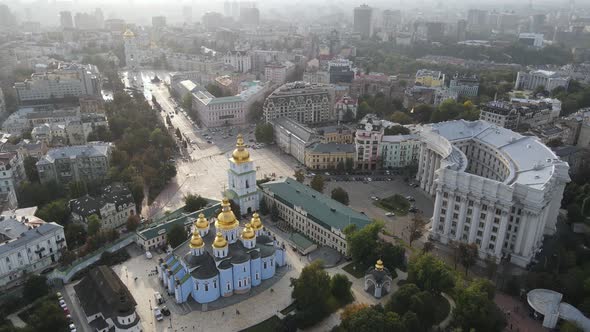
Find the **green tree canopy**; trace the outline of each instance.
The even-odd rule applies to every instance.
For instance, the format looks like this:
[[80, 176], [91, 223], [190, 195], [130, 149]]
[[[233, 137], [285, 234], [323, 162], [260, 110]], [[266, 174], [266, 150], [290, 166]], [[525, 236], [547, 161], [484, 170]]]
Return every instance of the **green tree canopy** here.
[[35, 300], [48, 294], [49, 292], [49, 287], [47, 283], [47, 278], [43, 276], [37, 275], [32, 275], [27, 278], [23, 290], [23, 296], [29, 303]]
[[416, 284], [419, 288], [438, 294], [442, 292], [447, 292], [454, 287], [455, 280], [449, 268], [440, 260], [429, 254], [421, 254], [412, 260], [408, 270], [408, 280]]
[[345, 205], [349, 205], [349, 197], [347, 192], [341, 187], [337, 187], [332, 190], [331, 194], [331, 198]]
[[[391, 115], [390, 120], [393, 122], [398, 123], [402, 125], [406, 124], [410, 124], [412, 122], [412, 118], [406, 113], [400, 111], [396, 111]], [[394, 135], [392, 134], [386, 134], [389, 135]]]
[[65, 199], [58, 199], [60, 200], [53, 201], [45, 205], [36, 212], [36, 216], [43, 220], [47, 222], [55, 222], [61, 225], [63, 225], [67, 222], [70, 212]]
[[397, 125], [385, 129], [384, 132], [385, 135], [405, 135], [410, 134], [410, 130], [403, 126]]
[[208, 204], [207, 200], [199, 195], [189, 194], [184, 197], [184, 201], [185, 205], [184, 210], [187, 212], [194, 212], [200, 210]]
[[474, 284], [466, 288], [458, 290], [458, 293], [455, 299], [456, 305], [453, 315], [452, 325], [456, 327], [460, 328], [464, 331], [469, 331], [473, 329], [479, 332], [498, 332], [502, 331], [506, 325], [506, 321], [503, 313], [489, 297], [489, 293], [478, 284]]
[[176, 248], [186, 240], [188, 236], [183, 226], [179, 224], [174, 224], [167, 232], [167, 241], [169, 245], [173, 248]]
[[316, 174], [312, 179], [310, 185], [313, 189], [321, 193], [323, 192], [325, 185], [324, 179], [322, 175], [320, 174]]
[[134, 215], [130, 215], [127, 219], [126, 223], [126, 227], [127, 231], [132, 232], [134, 232], [139, 226], [141, 221], [139, 215], [135, 214]]
[[268, 144], [274, 141], [273, 132], [273, 128], [271, 124], [269, 123], [263, 123], [265, 124], [260, 124], [256, 125], [255, 132], [256, 141], [259, 142]]
[[300, 169], [295, 171], [294, 176], [297, 181], [301, 183], [303, 183], [305, 178], [305, 175], [303, 170]]
[[102, 224], [102, 223], [99, 217], [95, 214], [93, 214], [87, 218], [87, 232], [89, 236], [92, 236], [98, 233], [101, 228]]

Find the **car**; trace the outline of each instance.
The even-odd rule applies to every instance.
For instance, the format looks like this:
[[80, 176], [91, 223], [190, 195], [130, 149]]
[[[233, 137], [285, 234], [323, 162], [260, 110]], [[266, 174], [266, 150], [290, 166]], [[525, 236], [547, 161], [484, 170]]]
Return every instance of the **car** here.
[[392, 212], [387, 212], [385, 215], [388, 217], [392, 217], [396, 215]]
[[56, 296], [59, 298], [61, 298], [62, 297], [62, 293], [60, 292], [56, 292]]
[[207, 140], [207, 143], [212, 144], [214, 143], [210, 140]]
[[72, 331], [76, 330], [76, 326], [73, 324], [69, 324], [69, 328], [71, 332]]
[[154, 292], [154, 296], [157, 304], [161, 304], [164, 303], [164, 299], [163, 298], [159, 292]]
[[370, 178], [367, 178], [368, 183], [369, 182], [373, 181], [372, 178], [368, 177]]
[[72, 317], [70, 314], [67, 314], [66, 317], [66, 319], [68, 323], [72, 323], [73, 322]]
[[409, 212], [413, 213], [420, 212], [418, 211], [420, 210], [415, 207], [411, 207], [409, 210]]
[[165, 306], [162, 306], [161, 309], [162, 314], [165, 316], [169, 316], [171, 313], [169, 309]]
[[330, 176], [330, 173], [329, 172], [325, 172], [326, 177], [327, 176]]
[[376, 196], [372, 196], [371, 199], [377, 201], [380, 199]]
[[145, 252], [145, 256], [147, 259], [151, 259], [153, 256], [152, 254], [149, 250]]
[[411, 201], [409, 202], [414, 202], [415, 200], [415, 198], [411, 196], [406, 196], [406, 200]]
[[155, 307], [154, 310], [154, 316], [157, 321], [162, 321], [164, 317], [163, 316], [161, 310], [157, 307]]
[[66, 307], [61, 309], [63, 309], [63, 310], [66, 315], [70, 313], [68, 308]]
[[67, 308], [67, 305], [63, 300], [59, 302], [59, 304], [62, 309]]

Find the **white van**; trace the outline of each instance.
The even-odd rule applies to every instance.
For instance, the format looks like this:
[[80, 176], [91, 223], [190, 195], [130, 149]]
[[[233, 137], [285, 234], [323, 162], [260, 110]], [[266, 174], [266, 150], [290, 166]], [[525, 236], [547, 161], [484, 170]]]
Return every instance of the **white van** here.
[[164, 303], [164, 299], [163, 298], [159, 292], [155, 292], [154, 294], [155, 300], [157, 304], [161, 304]]

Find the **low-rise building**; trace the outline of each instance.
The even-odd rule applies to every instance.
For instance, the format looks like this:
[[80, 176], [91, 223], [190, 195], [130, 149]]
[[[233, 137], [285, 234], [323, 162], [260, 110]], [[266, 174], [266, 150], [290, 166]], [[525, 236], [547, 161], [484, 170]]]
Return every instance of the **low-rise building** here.
[[173, 90], [177, 98], [181, 99], [179, 100], [184, 100], [185, 96], [189, 94], [191, 94], [201, 89], [199, 85], [194, 82], [190, 80], [181, 80], [183, 81], [176, 82], [172, 84]]
[[337, 100], [334, 107], [336, 115], [338, 121], [352, 121], [356, 119], [358, 104], [358, 100], [350, 97], [347, 95]]
[[278, 63], [268, 64], [265, 67], [265, 77], [266, 81], [272, 82], [276, 85], [280, 85], [286, 83], [289, 76], [292, 74], [296, 67], [291, 61], [286, 61], [282, 63]]
[[500, 101], [491, 101], [484, 105], [480, 110], [480, 119], [508, 129], [515, 130], [522, 128], [532, 128], [553, 123], [558, 118], [561, 111], [561, 102], [556, 99], [545, 99], [537, 100], [513, 98], [510, 102]]
[[445, 76], [442, 72], [425, 69], [421, 69], [416, 72], [415, 78], [415, 84], [420, 86], [429, 87], [440, 87], [444, 86]]
[[116, 228], [125, 225], [129, 217], [136, 214], [136, 209], [135, 202], [131, 193], [127, 187], [121, 184], [113, 184], [102, 188], [100, 196], [92, 196], [88, 195], [75, 199], [70, 200], [69, 205], [72, 220], [87, 227], [88, 219], [91, 215], [95, 215], [102, 221], [101, 228]]
[[249, 72], [252, 68], [252, 56], [250, 52], [246, 51], [229, 51], [224, 54], [223, 59], [224, 64], [229, 65], [233, 67], [235, 71], [244, 73]]
[[34, 216], [36, 212], [36, 207], [5, 211], [0, 216], [0, 286], [4, 286], [10, 283], [19, 283], [23, 277], [34, 273], [38, 273], [52, 265], [56, 264], [61, 256], [62, 251], [67, 249], [63, 226], [51, 222], [46, 222]]
[[417, 165], [418, 158], [419, 156], [421, 143], [418, 135], [412, 134], [407, 135], [387, 135], [382, 137], [380, 148], [381, 148], [382, 168], [398, 168], [407, 167], [411, 165]]
[[298, 161], [303, 164], [305, 163], [305, 152], [307, 147], [317, 140], [316, 134], [312, 129], [289, 118], [279, 118], [271, 121], [273, 127], [274, 139], [279, 148], [286, 153], [294, 157]]
[[88, 182], [106, 178], [109, 168], [111, 149], [111, 143], [96, 142], [85, 145], [72, 146], [57, 148], [49, 150], [36, 164], [37, 169], [41, 183], [46, 183], [52, 181], [64, 184], [74, 181], [79, 182], [79, 181]]
[[477, 76], [473, 75], [474, 76], [462, 76], [456, 73], [450, 81], [449, 90], [455, 94], [460, 97], [474, 97], [478, 95], [479, 84], [479, 80]]
[[334, 126], [320, 127], [315, 129], [321, 137], [321, 143], [326, 143], [349, 144], [354, 144], [354, 130], [346, 126], [339, 125], [338, 126]]
[[109, 266], [101, 265], [91, 269], [74, 288], [88, 325], [95, 331], [115, 331], [138, 332], [142, 331], [140, 318], [135, 309], [137, 304], [131, 293], [113, 270]]
[[541, 70], [535, 70], [530, 72], [518, 71], [517, 77], [514, 88], [516, 90], [534, 90], [539, 87], [543, 87], [545, 91], [552, 91], [558, 87], [568, 88], [570, 77], [562, 75], [553, 71]]
[[347, 168], [352, 168], [354, 164], [355, 150], [354, 144], [322, 143], [316, 143], [306, 149], [305, 158], [305, 165], [308, 169], [317, 170], [334, 170], [336, 169], [343, 170]]
[[322, 194], [291, 178], [287, 177], [282, 179], [261, 184], [262, 194], [267, 206], [273, 206], [277, 209], [280, 219], [284, 220], [290, 227], [299, 232], [318, 244], [335, 249], [344, 255], [348, 255], [348, 247], [344, 230], [349, 225], [355, 225], [357, 229], [361, 229], [371, 223], [370, 218]]

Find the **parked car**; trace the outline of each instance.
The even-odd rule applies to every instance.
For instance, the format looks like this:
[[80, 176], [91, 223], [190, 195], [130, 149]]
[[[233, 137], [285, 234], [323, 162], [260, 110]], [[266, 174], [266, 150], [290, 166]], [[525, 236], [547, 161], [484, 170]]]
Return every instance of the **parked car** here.
[[415, 200], [415, 198], [411, 196], [406, 196], [406, 199], [411, 202], [414, 202]]
[[162, 314], [165, 316], [169, 316], [171, 313], [169, 309], [165, 306], [162, 306], [161, 309]]
[[76, 326], [74, 324], [70, 324], [69, 327], [70, 331], [75, 331], [76, 330]]
[[161, 304], [164, 303], [164, 299], [163, 298], [159, 292], [155, 292], [154, 295], [155, 299], [157, 304]]
[[392, 217], [396, 215], [392, 212], [387, 212], [385, 215], [388, 217]]
[[153, 256], [152, 254], [149, 250], [145, 252], [145, 256], [147, 259], [151, 259]]
[[155, 317], [157, 321], [162, 321], [164, 317], [163, 316], [161, 310], [157, 307], [155, 307], [154, 310], [154, 317]]

